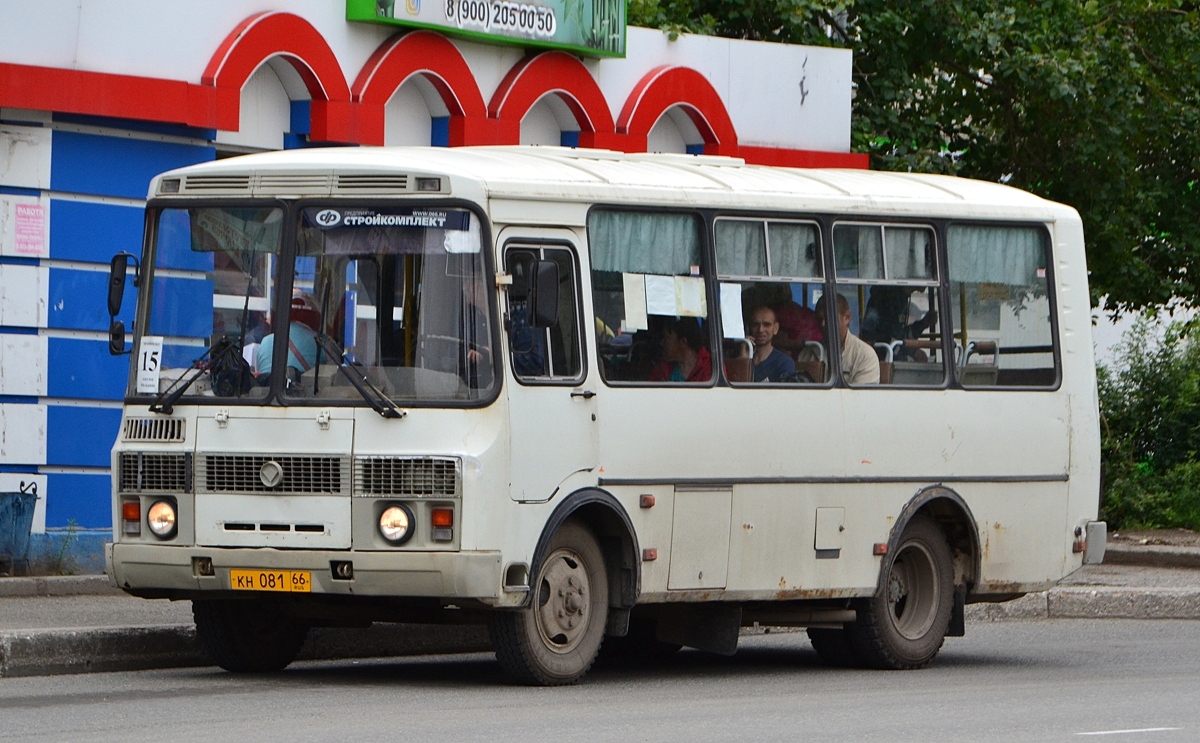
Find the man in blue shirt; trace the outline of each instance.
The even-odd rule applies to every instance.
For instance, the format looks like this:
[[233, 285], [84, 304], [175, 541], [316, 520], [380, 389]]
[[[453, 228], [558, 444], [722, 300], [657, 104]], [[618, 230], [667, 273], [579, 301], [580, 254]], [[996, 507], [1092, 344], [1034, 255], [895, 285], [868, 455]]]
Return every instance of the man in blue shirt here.
[[[320, 324], [320, 316], [310, 295], [299, 291], [292, 297], [290, 311], [290, 322], [288, 334], [288, 345], [287, 366], [296, 370], [297, 375], [310, 369], [315, 361], [317, 349], [315, 328]], [[273, 333], [264, 337], [256, 352], [256, 362], [259, 384], [269, 384], [273, 361], [273, 347], [275, 337]]]
[[773, 346], [773, 341], [780, 328], [778, 321], [773, 310], [766, 306], [760, 306], [753, 311], [749, 327], [749, 337], [754, 347], [754, 359], [753, 382], [779, 382], [787, 375], [795, 372], [795, 364], [791, 357]]

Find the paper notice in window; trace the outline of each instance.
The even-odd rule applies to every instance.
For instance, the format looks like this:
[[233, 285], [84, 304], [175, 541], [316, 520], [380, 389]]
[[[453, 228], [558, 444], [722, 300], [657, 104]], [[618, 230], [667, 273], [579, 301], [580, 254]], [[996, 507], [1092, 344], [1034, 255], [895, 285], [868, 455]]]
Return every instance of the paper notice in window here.
[[646, 278], [645, 274], [626, 273], [622, 275], [623, 280], [624, 300], [624, 320], [622, 328], [624, 332], [630, 333], [648, 328]]
[[137, 382], [136, 391], [140, 394], [157, 394], [159, 390], [159, 382], [162, 358], [163, 336], [145, 336], [140, 340], [139, 354], [137, 360]]
[[677, 316], [677, 311], [675, 277], [671, 276], [645, 275], [646, 310], [649, 315]]
[[675, 284], [677, 311], [678, 316], [699, 317], [707, 317], [706, 306], [705, 286], [702, 278], [677, 276], [674, 280]]
[[742, 288], [740, 284], [732, 283], [720, 283], [720, 300], [721, 315], [724, 337], [738, 339], [744, 338], [744, 323], [741, 298]]

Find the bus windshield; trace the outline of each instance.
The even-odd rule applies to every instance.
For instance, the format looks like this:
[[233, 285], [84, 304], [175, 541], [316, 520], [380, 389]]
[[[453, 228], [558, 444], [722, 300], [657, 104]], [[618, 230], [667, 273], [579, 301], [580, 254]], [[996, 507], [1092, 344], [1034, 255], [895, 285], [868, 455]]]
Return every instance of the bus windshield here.
[[[168, 394], [186, 384], [181, 397], [239, 398], [262, 403], [273, 388], [294, 404], [305, 399], [347, 404], [373, 404], [372, 395], [379, 393], [398, 403], [486, 400], [496, 383], [490, 304], [478, 217], [466, 209], [414, 207], [304, 206], [296, 211], [295, 250], [282, 250], [286, 209], [280, 206], [165, 209], [158, 214], [154, 288], [149, 309], [148, 333], [141, 339], [141, 355], [159, 354], [152, 376], [141, 361], [131, 381], [137, 394]], [[279, 289], [290, 285], [289, 319], [282, 323], [273, 315]]]

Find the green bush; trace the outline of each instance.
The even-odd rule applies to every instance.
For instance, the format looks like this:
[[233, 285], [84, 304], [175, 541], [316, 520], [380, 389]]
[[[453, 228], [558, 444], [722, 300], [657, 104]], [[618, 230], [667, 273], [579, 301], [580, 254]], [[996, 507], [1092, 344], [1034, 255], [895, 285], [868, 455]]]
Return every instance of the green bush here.
[[1195, 321], [1162, 323], [1143, 318], [1138, 320], [1116, 349], [1115, 363], [1098, 369], [1102, 432], [1102, 457], [1106, 476], [1100, 512], [1111, 528], [1200, 528], [1200, 336], [1200, 325]]

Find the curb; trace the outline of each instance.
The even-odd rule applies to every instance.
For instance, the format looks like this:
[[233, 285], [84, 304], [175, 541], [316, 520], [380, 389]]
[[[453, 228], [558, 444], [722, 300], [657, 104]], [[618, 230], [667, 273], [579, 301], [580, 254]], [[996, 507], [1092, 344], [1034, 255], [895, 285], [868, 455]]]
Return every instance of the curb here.
[[81, 575], [77, 576], [14, 577], [0, 578], [0, 598], [11, 597], [77, 596], [82, 595], [124, 595], [123, 591], [114, 586], [106, 575]]
[[[14, 677], [208, 666], [212, 665], [196, 638], [194, 625], [172, 625], [160, 627], [134, 627], [52, 630], [27, 630], [0, 632], [0, 677]], [[454, 626], [379, 624], [366, 628], [313, 628], [297, 660], [323, 660], [483, 652], [492, 650], [486, 627], [475, 625]]]
[[1012, 601], [998, 604], [974, 604], [966, 607], [966, 618], [971, 621], [999, 621], [1024, 619], [1200, 619], [1200, 589], [1129, 588], [1117, 587], [1094, 588], [1090, 587], [1063, 587], [1028, 595]]
[[1137, 545], [1136, 547], [1110, 543], [1106, 547], [1103, 563], [1157, 567], [1200, 568], [1200, 549], [1194, 548], [1157, 545]]

